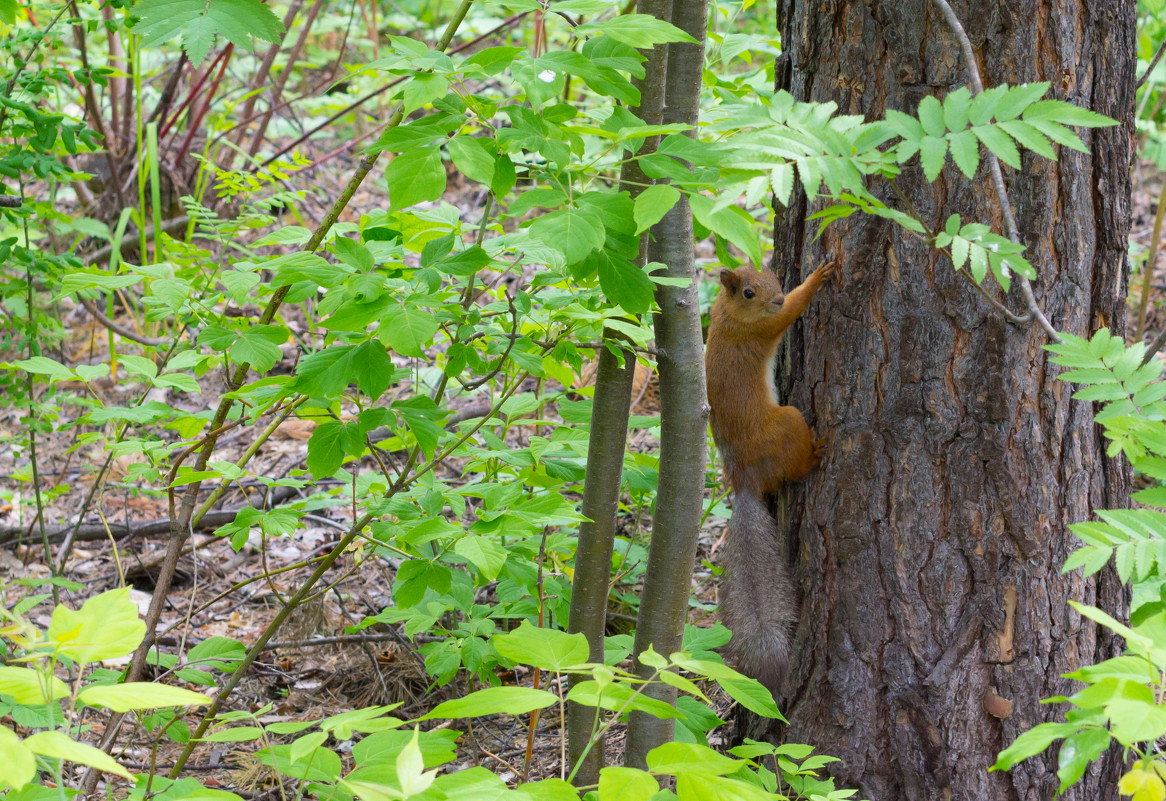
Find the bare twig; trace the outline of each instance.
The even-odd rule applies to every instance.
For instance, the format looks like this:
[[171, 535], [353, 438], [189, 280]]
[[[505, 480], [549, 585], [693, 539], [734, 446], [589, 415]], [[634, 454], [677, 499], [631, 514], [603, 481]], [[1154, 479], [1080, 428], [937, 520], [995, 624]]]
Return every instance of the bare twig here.
[[[962, 25], [947, 0], [932, 0], [935, 6], [940, 10], [961, 47], [968, 70], [973, 96], [982, 93], [984, 88], [981, 80], [975, 55], [968, 37]], [[1020, 244], [1020, 235], [1004, 183], [998, 159], [990, 149], [985, 148], [989, 168], [1009, 239], [1016, 244]], [[1016, 275], [1030, 313], [1039, 323], [1051, 340], [1060, 343], [1061, 339], [1037, 303], [1029, 280], [1024, 275]]]
[[78, 296], [79, 302], [101, 325], [125, 338], [146, 346], [157, 347], [168, 344], [168, 340], [149, 337], [145, 336], [117, 323], [104, 315], [91, 300]]
[[1138, 79], [1135, 85], [1135, 91], [1143, 85], [1148, 79], [1162, 57], [1164, 51], [1166, 51], [1166, 39], [1159, 46], [1156, 52], [1142, 76]]
[[23, 199], [21, 196], [15, 195], [0, 195], [0, 207], [7, 208], [18, 208], [22, 205]]

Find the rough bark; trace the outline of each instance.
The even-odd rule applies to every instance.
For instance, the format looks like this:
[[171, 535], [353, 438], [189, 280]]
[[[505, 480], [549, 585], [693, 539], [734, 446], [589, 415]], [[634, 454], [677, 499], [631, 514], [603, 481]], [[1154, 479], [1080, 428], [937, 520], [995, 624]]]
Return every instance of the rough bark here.
[[[682, 198], [651, 231], [650, 259], [665, 263], [667, 276], [692, 280], [688, 287], [657, 287], [656, 296], [660, 311], [654, 320], [660, 380], [661, 408], [661, 440], [659, 481], [645, 583], [637, 623], [634, 651], [638, 655], [650, 646], [664, 656], [680, 648], [687, 612], [701, 516], [707, 448], [708, 408], [705, 387], [704, 351], [701, 327], [691, 213], [686, 199]], [[668, 44], [663, 122], [697, 125], [707, 8], [705, 0], [672, 0], [671, 22], [694, 38], [697, 42]], [[675, 722], [632, 712], [629, 722], [625, 760], [628, 766], [644, 767], [647, 752], [672, 738]], [[645, 693], [674, 704], [676, 689], [659, 683], [650, 687]], [[652, 670], [636, 665], [642, 675]]]
[[[1083, 580], [1078, 570], [1062, 577], [1060, 567], [1076, 544], [1066, 525], [1125, 502], [1130, 482], [1127, 468], [1108, 459], [1089, 404], [1075, 402], [1041, 347], [1047, 340], [1039, 328], [1009, 326], [953, 272], [951, 262], [882, 219], [852, 217], [815, 242], [804, 194], [779, 222], [775, 240], [775, 267], [789, 288], [826, 252], [844, 264], [844, 287], [825, 296], [787, 339], [779, 364], [779, 390], [829, 442], [827, 457], [806, 483], [784, 491], [778, 509], [802, 585], [802, 609], [787, 692], [779, 704], [790, 720], [787, 740], [809, 743], [844, 760], [830, 769], [871, 799], [1051, 799], [1057, 787], [1055, 751], [1003, 773], [987, 773], [998, 752], [1029, 726], [1062, 716], [1063, 706], [1038, 703], [1070, 688], [1060, 674], [1115, 653], [1116, 643], [1066, 605], [1072, 599], [1120, 610], [1126, 598], [1114, 576]], [[1114, 117], [1121, 127], [1081, 133], [1092, 155], [1061, 149], [1058, 163], [1025, 154], [1021, 172], [1005, 168], [1005, 178], [1030, 259], [1038, 270], [1036, 297], [1057, 329], [1085, 336], [1102, 326], [1124, 331], [1134, 74], [1135, 0], [964, 0], [952, 4], [969, 34], [986, 85], [1051, 80], [1051, 95]], [[778, 19], [785, 51], [776, 80], [799, 100], [836, 101], [842, 113], [879, 117], [888, 108], [914, 113], [924, 94], [942, 95], [964, 84], [968, 75], [955, 40], [929, 0], [778, 0]], [[953, 211], [1001, 229], [999, 210], [984, 169], [970, 182], [951, 167], [929, 185], [915, 163], [898, 183], [927, 222], [935, 228]], [[1096, 766], [1066, 798], [1113, 798], [1118, 758]], [[901, 205], [889, 187], [872, 180], [871, 187], [891, 205]]]

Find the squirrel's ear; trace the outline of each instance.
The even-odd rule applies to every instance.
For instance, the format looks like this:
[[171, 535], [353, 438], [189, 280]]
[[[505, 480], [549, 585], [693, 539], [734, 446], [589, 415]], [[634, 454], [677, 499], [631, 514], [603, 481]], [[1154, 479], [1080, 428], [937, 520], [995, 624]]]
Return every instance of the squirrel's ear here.
[[723, 287], [732, 294], [735, 294], [739, 288], [741, 281], [741, 276], [734, 271], [726, 268], [720, 271], [719, 278]]

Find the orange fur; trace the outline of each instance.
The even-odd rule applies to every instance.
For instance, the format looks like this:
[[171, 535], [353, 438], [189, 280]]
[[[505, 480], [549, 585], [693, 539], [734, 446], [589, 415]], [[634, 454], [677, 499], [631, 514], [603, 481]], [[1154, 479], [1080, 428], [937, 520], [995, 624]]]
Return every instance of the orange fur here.
[[726, 473], [735, 493], [746, 487], [758, 495], [775, 492], [782, 483], [802, 479], [819, 461], [823, 443], [815, 441], [800, 411], [793, 407], [778, 405], [775, 400], [773, 361], [779, 341], [787, 328], [803, 313], [816, 292], [837, 270], [835, 262], [819, 266], [803, 283], [785, 297], [775, 274], [746, 267], [720, 272], [722, 290], [714, 304], [710, 317], [706, 357], [707, 388], [714, 439], [725, 463]]

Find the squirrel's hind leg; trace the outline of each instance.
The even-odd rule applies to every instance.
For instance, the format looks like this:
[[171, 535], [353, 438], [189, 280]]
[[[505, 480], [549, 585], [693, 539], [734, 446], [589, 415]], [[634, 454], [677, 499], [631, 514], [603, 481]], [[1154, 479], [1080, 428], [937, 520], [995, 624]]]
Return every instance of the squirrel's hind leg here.
[[750, 470], [757, 479], [757, 488], [764, 493], [774, 493], [784, 482], [801, 480], [818, 464], [822, 451], [822, 442], [815, 440], [800, 411], [793, 406], [780, 406], [771, 410], [767, 423], [764, 427], [765, 437], [755, 454], [756, 459]]

